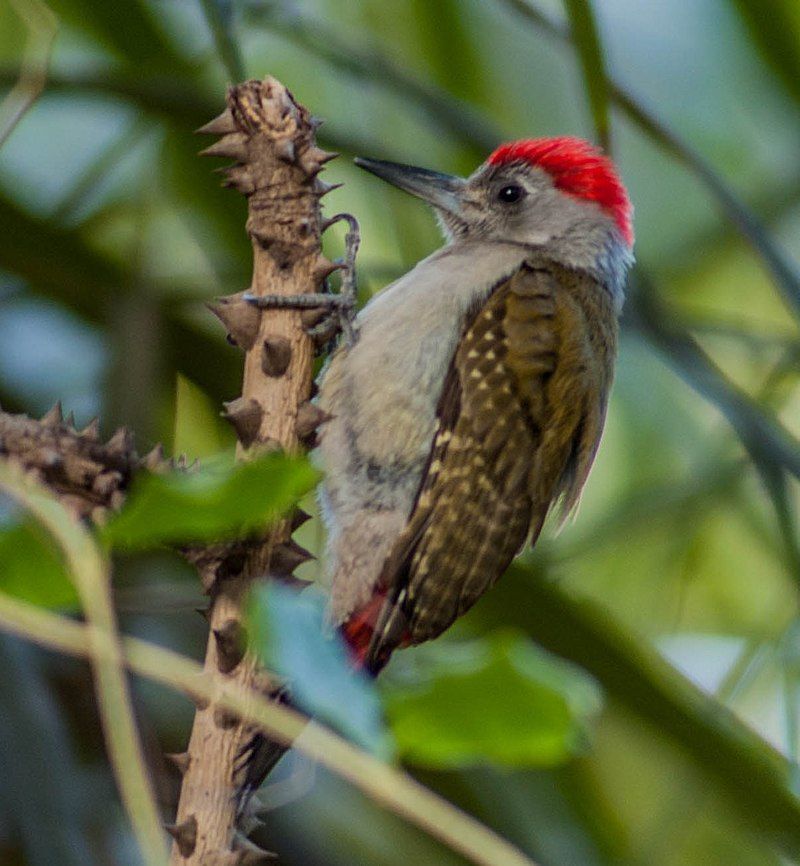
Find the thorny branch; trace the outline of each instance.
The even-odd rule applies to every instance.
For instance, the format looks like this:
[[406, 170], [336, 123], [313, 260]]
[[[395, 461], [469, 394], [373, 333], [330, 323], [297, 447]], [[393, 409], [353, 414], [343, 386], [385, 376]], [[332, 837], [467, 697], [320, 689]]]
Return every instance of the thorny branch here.
[[61, 549], [72, 580], [80, 598], [86, 624], [88, 654], [93, 670], [97, 703], [109, 757], [124, 806], [130, 818], [145, 866], [162, 866], [167, 855], [159, 822], [158, 807], [146, 768], [142, 746], [138, 735], [131, 697], [124, 669], [123, 651], [113, 607], [108, 558], [94, 542], [79, 521], [69, 518], [68, 512], [15, 460], [0, 462], [0, 488], [28, 510], [49, 532]]
[[[248, 196], [247, 230], [252, 242], [254, 265], [251, 287], [209, 305], [228, 330], [231, 341], [245, 351], [242, 395], [225, 404], [224, 414], [236, 430], [240, 460], [277, 447], [291, 451], [312, 443], [323, 413], [310, 403], [315, 342], [304, 329], [317, 321], [328, 297], [320, 297], [320, 308], [260, 310], [243, 296], [286, 298], [314, 296], [330, 273], [341, 266], [321, 255], [320, 236], [326, 226], [320, 215], [320, 198], [333, 187], [317, 177], [323, 166], [333, 156], [314, 145], [316, 123], [281, 84], [270, 78], [246, 83], [230, 89], [226, 111], [199, 131], [223, 137], [203, 153], [237, 160], [225, 171], [225, 183]], [[106, 512], [120, 507], [134, 474], [143, 467], [156, 472], [168, 467], [160, 446], [142, 459], [134, 452], [131, 433], [121, 427], [107, 443], [101, 443], [96, 419], [79, 432], [57, 405], [40, 421], [0, 413], [0, 452], [57, 493], [62, 502], [82, 518], [103, 522]], [[171, 757], [184, 775], [176, 822], [168, 827], [175, 840], [171, 863], [183, 866], [228, 866], [257, 863], [268, 857], [236, 829], [237, 757], [251, 738], [254, 730], [223, 706], [200, 701], [186, 754]], [[241, 605], [253, 580], [266, 576], [293, 581], [292, 570], [311, 556], [291, 539], [291, 534], [308, 516], [298, 511], [259, 542], [220, 544], [192, 548], [185, 553], [198, 569], [210, 602], [207, 614], [210, 630], [204, 666], [205, 672], [251, 692], [270, 696], [277, 687], [247, 652]], [[349, 237], [348, 248], [352, 255], [358, 238]], [[354, 296], [352, 273], [345, 280]]]
[[[229, 711], [245, 715], [279, 741], [290, 742], [302, 731], [304, 735], [299, 747], [310, 757], [361, 789], [366, 795], [422, 829], [479, 866], [537, 866], [534, 862], [514, 846], [416, 781], [408, 774], [381, 761], [329, 730], [308, 720], [293, 710], [244, 691], [235, 684], [206, 676], [197, 663], [166, 649], [133, 637], [123, 637], [122, 644], [124, 659], [130, 670], [159, 683], [206, 701], [219, 700]], [[0, 592], [0, 628], [18, 636], [66, 654], [85, 656], [90, 654], [89, 628], [69, 618], [55, 614]], [[252, 849], [236, 862], [241, 866], [260, 862], [246, 854], [253, 854]], [[101, 646], [97, 658], [104, 659], [108, 653]]]
[[[277, 309], [265, 314], [243, 297], [314, 295], [337, 265], [322, 257], [320, 199], [332, 187], [317, 177], [325, 162], [336, 156], [317, 147], [313, 138], [317, 124], [278, 81], [271, 78], [239, 84], [229, 91], [226, 111], [199, 131], [222, 137], [202, 153], [236, 160], [224, 170], [225, 184], [248, 196], [247, 230], [253, 246], [253, 278], [249, 289], [221, 299], [210, 308], [224, 324], [233, 342], [245, 351], [242, 395], [225, 404], [224, 414], [236, 430], [240, 460], [274, 447], [291, 451], [311, 441], [323, 414], [310, 403], [314, 342], [303, 327], [311, 310]], [[222, 706], [199, 704], [187, 752], [175, 760], [184, 773], [176, 821], [170, 830], [175, 839], [171, 862], [175, 866], [225, 866], [260, 862], [268, 856], [236, 831], [237, 757], [242, 754], [255, 731]], [[307, 517], [300, 512], [277, 526], [261, 544], [205, 547], [192, 555], [211, 600], [208, 612], [210, 631], [204, 670], [260, 694], [277, 694], [278, 687], [247, 652], [241, 605], [253, 580], [267, 576], [291, 580], [293, 569], [311, 556], [291, 539], [291, 532]]]

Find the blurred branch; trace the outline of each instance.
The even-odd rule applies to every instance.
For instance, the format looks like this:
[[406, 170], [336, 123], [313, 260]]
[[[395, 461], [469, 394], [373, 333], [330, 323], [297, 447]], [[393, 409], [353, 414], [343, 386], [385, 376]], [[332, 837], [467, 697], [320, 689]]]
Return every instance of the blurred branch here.
[[398, 66], [382, 53], [346, 41], [320, 21], [294, 10], [285, 11], [279, 3], [277, 9], [256, 7], [260, 18], [270, 28], [334, 67], [370, 85], [376, 84], [419, 106], [436, 127], [445, 129], [482, 156], [494, 149], [502, 138], [501, 132], [476, 110], [444, 90], [419, 79]]
[[0, 464], [0, 488], [26, 508], [44, 526], [62, 548], [70, 574], [78, 591], [87, 621], [87, 649], [94, 669], [98, 703], [109, 753], [123, 802], [130, 818], [145, 862], [149, 866], [163, 866], [166, 859], [159, 814], [147, 774], [124, 673], [122, 653], [111, 600], [108, 563], [84, 527], [46, 490], [8, 461]]
[[786, 347], [781, 357], [770, 372], [761, 390], [761, 398], [766, 401], [773, 401], [784, 379], [790, 376], [797, 376], [800, 369], [798, 362], [800, 358], [800, 346], [791, 345]]
[[788, 480], [782, 467], [773, 464], [762, 459], [757, 464], [763, 484], [775, 510], [779, 532], [783, 541], [785, 559], [787, 564], [787, 572], [796, 583], [800, 584], [800, 544], [798, 536], [792, 501], [788, 487]]
[[694, 514], [699, 510], [708, 507], [709, 499], [729, 495], [735, 484], [741, 480], [748, 465], [744, 459], [710, 462], [702, 467], [695, 467], [690, 478], [666, 483], [637, 492], [618, 503], [585, 532], [569, 532], [573, 540], [560, 536], [558, 545], [551, 545], [541, 538], [537, 545], [537, 551], [545, 550], [548, 563], [557, 564], [567, 562], [571, 559], [589, 555], [614, 537], [627, 536], [663, 516]]
[[660, 306], [650, 282], [641, 267], [636, 267], [636, 289], [631, 294], [626, 311], [627, 320], [664, 354], [669, 363], [678, 371], [682, 378], [723, 413], [756, 463], [778, 464], [800, 479], [800, 443], [775, 419], [725, 376], [693, 338], [669, 320], [669, 316]]
[[776, 647], [762, 637], [758, 636], [749, 638], [743, 649], [727, 672], [715, 691], [715, 697], [722, 702], [730, 706], [752, 686], [776, 651]]
[[106, 333], [109, 341], [110, 357], [104, 376], [102, 402], [105, 420], [115, 427], [123, 425], [135, 431], [140, 443], [154, 443], [159, 437], [158, 411], [172, 390], [171, 371], [163, 362], [169, 349], [163, 337], [163, 305], [160, 298], [150, 290], [147, 255], [147, 234], [158, 198], [154, 188], [157, 183], [156, 176], [146, 172], [137, 187], [137, 198], [132, 215], [131, 236], [118, 250], [127, 259], [126, 282], [114, 291], [112, 301], [104, 306]]
[[780, 657], [782, 669], [782, 689], [784, 708], [784, 720], [786, 748], [794, 767], [795, 777], [800, 773], [798, 765], [798, 747], [800, 743], [800, 727], [798, 723], [798, 711], [800, 707], [800, 620], [796, 619], [787, 630], [781, 643], [780, 651]]
[[[0, 266], [42, 290], [44, 294], [67, 304], [90, 321], [102, 322], [103, 300], [111, 289], [125, 284], [128, 278], [122, 267], [91, 249], [78, 231], [59, 227], [26, 212], [17, 204], [0, 193], [0, 224], [4, 227], [0, 239]], [[42, 255], [42, 250], [48, 250], [48, 256]]]
[[[486, 827], [418, 783], [408, 775], [385, 764], [325, 728], [294, 711], [250, 691], [230, 679], [207, 673], [197, 662], [142, 640], [126, 637], [122, 643], [125, 662], [134, 672], [187, 694], [196, 701], [219, 704], [228, 711], [257, 726], [282, 743], [292, 743], [303, 733], [295, 745], [297, 749], [358, 787], [374, 800], [422, 829], [471, 861], [484, 866], [537, 866], [528, 857]], [[70, 655], [85, 656], [96, 650], [92, 647], [94, 626], [86, 626], [0, 593], [0, 627], [23, 638]], [[100, 653], [108, 653], [108, 646], [96, 647]]]
[[[800, 103], [800, 53], [797, 42], [798, 29], [797, 8], [795, 0], [771, 0], [767, 8], [760, 0], [728, 0], [738, 11], [740, 17], [749, 31], [753, 41], [763, 58], [781, 82], [796, 103]], [[765, 8], [769, 9], [769, 14], [764, 14]]]
[[18, 79], [0, 105], [0, 147], [5, 142], [21, 119], [38, 97], [45, 85], [52, 46], [58, 27], [58, 19], [43, 0], [10, 0], [18, 16], [22, 19], [29, 31]]
[[[797, 267], [778, 247], [754, 213], [748, 209], [722, 178], [698, 152], [683, 140], [624, 85], [612, 77], [608, 77], [611, 99], [641, 130], [695, 173], [716, 199], [727, 217], [760, 256], [795, 315], [800, 315], [800, 274]], [[536, 7], [528, 0], [498, 0], [553, 37], [568, 44], [572, 40], [569, 31], [563, 24]]]
[[601, 606], [576, 598], [522, 561], [514, 564], [506, 575], [481, 601], [481, 621], [499, 628], [518, 627], [546, 649], [582, 667], [598, 679], [609, 696], [627, 710], [679, 744], [698, 766], [719, 783], [748, 825], [766, 834], [791, 857], [800, 856], [800, 803], [790, 788], [789, 767], [785, 760], [723, 706], [704, 694], [645, 644], [621, 629]]
[[[131, 276], [121, 265], [96, 252], [77, 229], [62, 227], [33, 216], [0, 194], [0, 224], [4, 227], [0, 239], [0, 266], [24, 279], [39, 295], [67, 306], [89, 323], [107, 325], [106, 311], [121, 293], [126, 292]], [[165, 365], [188, 375], [217, 399], [227, 397], [239, 371], [239, 365], [222, 339], [216, 339], [206, 330], [194, 325], [186, 309], [185, 289], [169, 284], [152, 283], [147, 287], [157, 299], [164, 337]], [[43, 249], [50, 251], [47, 256], [40, 255]]]
[[[218, 109], [216, 102], [194, 83], [185, 77], [153, 74], [143, 77], [133, 77], [123, 70], [105, 69], [101, 72], [83, 70], [51, 71], [47, 81], [48, 94], [72, 95], [76, 93], [87, 93], [131, 103], [174, 128], [185, 130], [193, 130]], [[337, 129], [335, 122], [329, 122], [320, 134], [320, 142], [338, 151], [355, 155], [370, 152], [378, 156], [393, 156], [386, 144], [378, 135], [363, 139]], [[0, 85], [13, 85], [19, 75], [17, 67], [0, 63]]]
[[779, 348], [796, 353], [800, 351], [800, 338], [787, 334], [771, 334], [752, 330], [739, 322], [709, 317], [683, 318], [683, 323], [688, 330], [695, 333], [734, 339], [755, 350], [774, 348]]
[[[3, 808], [20, 840], [27, 866], [106, 866], [97, 846], [90, 843], [87, 833], [90, 815], [103, 799], [95, 779], [90, 787], [85, 757], [77, 754], [77, 744], [45, 668], [46, 657], [37, 649], [7, 634], [0, 634], [0, 700], [3, 710], [0, 714], [0, 758], [3, 768], [3, 784], [9, 795], [3, 798]], [[80, 789], [96, 792], [89, 800], [75, 794]]]
[[240, 50], [233, 31], [233, 8], [231, 0], [201, 0], [202, 6], [214, 40], [217, 50], [231, 80], [232, 81], [243, 81], [246, 77]]
[[[800, 585], [800, 553], [791, 499], [788, 495], [786, 472], [800, 479], [800, 443], [769, 411], [727, 378], [689, 333], [678, 326], [659, 305], [654, 288], [640, 265], [636, 270], [636, 287], [630, 298], [627, 313], [629, 320], [655, 346], [660, 350], [685, 381], [720, 410], [733, 428], [757, 468], [776, 513], [779, 530], [784, 541], [788, 573]], [[793, 355], [794, 346], [786, 350]], [[766, 385], [772, 385], [773, 376]]]
[[83, 173], [76, 178], [69, 190], [53, 210], [49, 218], [53, 222], [60, 223], [69, 218], [117, 165], [143, 138], [151, 128], [151, 124], [147, 118], [138, 117], [121, 135], [109, 143], [107, 147], [95, 157]]
[[[76, 92], [85, 91], [133, 102], [163, 120], [171, 120], [192, 129], [214, 111], [214, 100], [185, 78], [156, 74], [145, 77], [131, 75], [124, 70], [111, 68], [101, 71], [85, 70], [55, 71], [50, 74], [47, 81], [48, 93], [70, 95]], [[0, 64], [0, 85], [13, 84], [19, 73], [14, 65]]]
[[592, 0], [564, 0], [569, 18], [571, 37], [579, 56], [585, 88], [594, 125], [599, 144], [608, 154], [612, 154], [609, 109], [609, 97], [607, 71], [596, 19], [592, 5]]

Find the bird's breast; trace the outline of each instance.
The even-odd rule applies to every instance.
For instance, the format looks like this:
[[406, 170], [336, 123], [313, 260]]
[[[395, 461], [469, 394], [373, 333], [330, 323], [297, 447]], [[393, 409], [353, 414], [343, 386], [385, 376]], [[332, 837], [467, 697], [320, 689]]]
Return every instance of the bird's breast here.
[[469, 310], [486, 298], [495, 286], [519, 268], [529, 251], [519, 245], [487, 242], [467, 242], [448, 246], [429, 257], [371, 301], [358, 318], [359, 339], [352, 348], [338, 352], [323, 380], [320, 401], [323, 409], [336, 417], [330, 424], [341, 424], [359, 455], [374, 466], [398, 465], [419, 466], [420, 473], [428, 454], [434, 430], [436, 409], [444, 380]]

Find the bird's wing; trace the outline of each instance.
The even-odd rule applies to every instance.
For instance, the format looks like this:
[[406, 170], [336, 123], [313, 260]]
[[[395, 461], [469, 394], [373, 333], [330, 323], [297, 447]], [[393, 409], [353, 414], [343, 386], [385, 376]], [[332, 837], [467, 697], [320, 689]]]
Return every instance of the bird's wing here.
[[437, 425], [428, 462], [409, 521], [386, 561], [372, 608], [369, 647], [363, 647], [365, 668], [374, 672], [382, 667], [395, 647], [434, 638], [470, 607], [502, 574], [530, 534], [535, 542], [551, 504], [562, 494], [569, 505], [576, 501], [594, 455], [602, 427], [608, 381], [597, 373], [609, 340], [589, 332], [594, 328], [581, 297], [582, 289], [602, 293], [601, 287], [583, 285], [587, 279], [553, 265], [527, 264], [495, 290], [487, 301], [470, 317], [448, 373], [437, 411]]

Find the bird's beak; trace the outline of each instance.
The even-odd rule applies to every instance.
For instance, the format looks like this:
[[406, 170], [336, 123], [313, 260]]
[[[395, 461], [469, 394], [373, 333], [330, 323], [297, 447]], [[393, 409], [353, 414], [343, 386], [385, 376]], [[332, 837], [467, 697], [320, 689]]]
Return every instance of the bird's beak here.
[[425, 201], [438, 210], [456, 217], [458, 216], [461, 208], [461, 200], [466, 181], [462, 178], [412, 166], [379, 160], [356, 157], [355, 164], [397, 187]]

